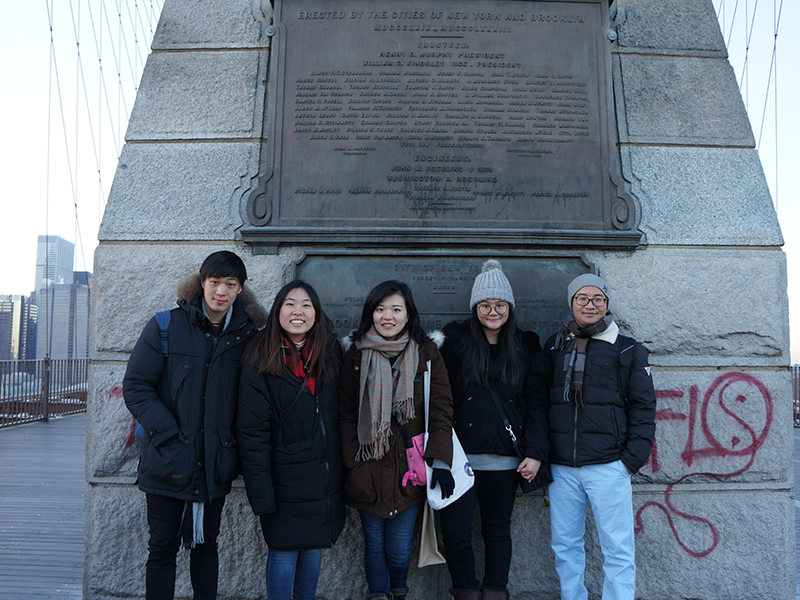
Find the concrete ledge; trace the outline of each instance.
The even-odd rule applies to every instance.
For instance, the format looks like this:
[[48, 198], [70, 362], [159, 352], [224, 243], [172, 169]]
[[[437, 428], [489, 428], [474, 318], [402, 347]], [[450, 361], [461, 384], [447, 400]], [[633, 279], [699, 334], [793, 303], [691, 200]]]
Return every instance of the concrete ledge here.
[[617, 118], [620, 143], [755, 147], [755, 142], [733, 70], [727, 60], [677, 57], [622, 55], [614, 61], [615, 96], [623, 101], [617, 103]]
[[645, 235], [648, 244], [715, 246], [782, 246], [783, 238], [757, 151], [749, 149], [728, 148], [646, 147], [622, 147], [623, 177], [631, 183], [629, 189], [641, 205], [641, 220], [639, 228]]
[[127, 141], [146, 140], [243, 138], [261, 138], [264, 110], [266, 71], [266, 52], [254, 51], [156, 53], [149, 56], [140, 85], [141, 91], [137, 94], [126, 136]]
[[272, 7], [269, 0], [234, 0], [174, 1], [165, 2], [152, 45], [154, 51], [194, 48], [210, 49], [215, 48], [246, 48], [263, 47], [268, 41], [264, 33], [266, 26], [272, 21]]

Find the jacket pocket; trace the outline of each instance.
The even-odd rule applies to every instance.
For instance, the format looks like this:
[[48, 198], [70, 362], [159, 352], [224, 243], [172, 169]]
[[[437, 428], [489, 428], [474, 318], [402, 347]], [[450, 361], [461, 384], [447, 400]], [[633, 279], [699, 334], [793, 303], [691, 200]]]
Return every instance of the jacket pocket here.
[[215, 460], [215, 481], [218, 483], [226, 484], [234, 480], [240, 474], [240, 466], [238, 454], [238, 446], [230, 430], [219, 430], [219, 445]]
[[194, 464], [194, 430], [190, 434], [186, 435], [182, 433], [175, 439], [167, 443], [156, 446], [150, 442], [143, 447], [140, 468], [140, 476], [156, 481], [178, 487], [189, 485], [192, 479]]
[[356, 463], [355, 467], [348, 471], [346, 477], [343, 491], [346, 497], [362, 504], [365, 503], [373, 504], [377, 501], [378, 493], [378, 488], [373, 478], [377, 469], [376, 461], [363, 461]]

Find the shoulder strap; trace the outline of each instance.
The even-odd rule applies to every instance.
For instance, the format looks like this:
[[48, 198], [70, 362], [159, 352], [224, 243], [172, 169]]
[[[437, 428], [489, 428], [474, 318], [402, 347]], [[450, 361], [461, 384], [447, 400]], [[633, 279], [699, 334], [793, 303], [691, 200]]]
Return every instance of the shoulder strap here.
[[[514, 450], [519, 454], [524, 453], [521, 447], [521, 443], [515, 435], [513, 427], [498, 395], [494, 388], [494, 384], [492, 380], [489, 380], [488, 385], [488, 390], [503, 421], [505, 430], [507, 431], [511, 440]], [[520, 458], [524, 458], [522, 455]]]
[[171, 317], [171, 311], [160, 311], [155, 314], [155, 317], [160, 329], [160, 333], [162, 349], [162, 353], [164, 357], [168, 357], [168, 329]]

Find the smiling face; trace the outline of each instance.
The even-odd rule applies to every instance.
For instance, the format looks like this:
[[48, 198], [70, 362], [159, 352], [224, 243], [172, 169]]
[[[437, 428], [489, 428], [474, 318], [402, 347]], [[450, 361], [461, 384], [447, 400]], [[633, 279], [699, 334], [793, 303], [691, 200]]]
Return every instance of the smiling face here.
[[[573, 315], [578, 326], [582, 328], [595, 324], [602, 320], [607, 313], [607, 309], [608, 305], [606, 297], [600, 289], [594, 286], [584, 286], [578, 290], [572, 300], [572, 309]], [[601, 306], [595, 306], [591, 300], [596, 298], [600, 298], [605, 300]], [[583, 300], [589, 299], [585, 306], [580, 306], [578, 300]]]
[[477, 317], [491, 343], [495, 342], [500, 331], [507, 321], [509, 317], [509, 305], [507, 302], [495, 299], [488, 299], [477, 304]]
[[307, 333], [314, 325], [316, 321], [316, 313], [311, 299], [306, 291], [302, 288], [295, 288], [287, 293], [279, 312], [279, 324], [290, 340], [295, 343], [301, 343], [305, 338]]
[[240, 282], [236, 277], [206, 277], [202, 282], [204, 300], [206, 311], [212, 323], [220, 323], [225, 317], [228, 311], [243, 288]]
[[404, 298], [399, 294], [393, 294], [383, 299], [374, 310], [373, 315], [373, 322], [375, 329], [382, 337], [388, 341], [395, 341], [400, 335], [403, 329], [408, 322], [409, 318]]

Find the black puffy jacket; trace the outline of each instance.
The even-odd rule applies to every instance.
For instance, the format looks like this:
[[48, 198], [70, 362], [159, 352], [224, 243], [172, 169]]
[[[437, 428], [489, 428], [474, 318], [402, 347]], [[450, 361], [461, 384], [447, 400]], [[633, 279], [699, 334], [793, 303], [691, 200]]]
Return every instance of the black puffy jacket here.
[[[443, 330], [446, 338], [441, 350], [450, 377], [454, 406], [454, 427], [466, 454], [493, 454], [505, 456], [516, 456], [510, 436], [488, 388], [475, 384], [466, 384], [459, 375], [462, 365], [460, 355], [466, 345], [472, 343], [470, 333], [470, 320], [449, 323]], [[517, 426], [515, 433], [517, 438], [523, 441], [526, 456], [544, 462], [548, 460], [547, 416], [548, 402], [546, 382], [546, 375], [532, 359], [540, 350], [538, 335], [532, 332], [522, 332], [526, 346], [517, 348], [523, 367], [523, 376], [515, 387], [510, 387], [499, 381], [492, 380], [496, 392], [508, 414], [514, 417], [510, 421]]]
[[[550, 394], [549, 428], [550, 434], [550, 459], [552, 463], [578, 467], [594, 464], [606, 464], [620, 459], [633, 474], [647, 462], [651, 451], [655, 432], [654, 422], [656, 405], [653, 383], [649, 372], [648, 353], [643, 346], [631, 338], [618, 335], [614, 344], [590, 338], [587, 344], [582, 397], [582, 407], [563, 401], [565, 374], [563, 370], [565, 350], [550, 350], [553, 369], [553, 378]], [[630, 375], [626, 393], [623, 373], [628, 371]], [[555, 335], [548, 340], [546, 347], [551, 349], [555, 341]]]
[[178, 289], [178, 308], [172, 309], [168, 331], [168, 357], [163, 356], [159, 326], [154, 317], [147, 323], [130, 356], [123, 382], [124, 399], [129, 410], [145, 430], [138, 473], [138, 486], [143, 491], [188, 501], [207, 502], [226, 495], [239, 472], [238, 451], [234, 435], [241, 357], [245, 343], [265, 321], [264, 311], [246, 287], [232, 306], [231, 320], [226, 329], [215, 338], [210, 321], [203, 315], [200, 276], [196, 273], [183, 280]]
[[287, 369], [279, 375], [258, 374], [255, 364], [244, 364], [242, 371], [237, 422], [243, 474], [248, 498], [254, 513], [260, 516], [264, 538], [270, 548], [282, 550], [298, 550], [330, 547], [336, 540], [344, 527], [345, 511], [342, 489], [344, 474], [337, 425], [338, 366], [342, 363], [342, 352], [337, 340], [331, 350], [337, 368], [335, 376], [323, 381], [317, 381], [314, 395], [305, 385], [293, 409], [289, 410], [303, 382]]

